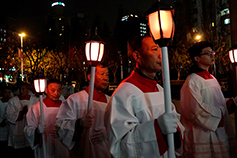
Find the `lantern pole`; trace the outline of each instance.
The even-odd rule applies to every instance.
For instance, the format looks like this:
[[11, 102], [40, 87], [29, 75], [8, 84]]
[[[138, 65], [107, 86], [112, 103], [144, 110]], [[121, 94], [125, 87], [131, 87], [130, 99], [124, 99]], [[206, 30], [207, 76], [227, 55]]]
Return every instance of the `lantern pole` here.
[[94, 82], [95, 76], [96, 66], [92, 65], [91, 66], [91, 73], [90, 82], [89, 95], [88, 106], [87, 113], [89, 113], [89, 111], [92, 106], [93, 99], [94, 87]]
[[[169, 63], [168, 54], [168, 50], [167, 46], [163, 46], [165, 47], [161, 47], [162, 55], [162, 72], [164, 87], [164, 97], [165, 109], [165, 113], [170, 113], [172, 112], [171, 103], [171, 95], [170, 80]], [[168, 154], [169, 158], [175, 158], [174, 138], [173, 133], [167, 135], [169, 149], [168, 150]]]
[[[44, 114], [43, 101], [43, 97], [42, 93], [38, 96], [40, 97], [39, 101], [40, 99], [40, 107], [41, 119], [40, 123], [44, 129]], [[45, 137], [45, 133], [42, 133], [42, 140], [43, 152], [44, 158], [46, 158], [46, 150]]]
[[[162, 73], [164, 92], [164, 99], [165, 109], [165, 113], [172, 113], [171, 98], [170, 78], [169, 65], [168, 53], [168, 49], [167, 47], [168, 43], [172, 37], [171, 37], [175, 31], [171, 29], [170, 36], [169, 38], [165, 37], [164, 32], [162, 25], [162, 20], [160, 10], [170, 11], [171, 13], [171, 6], [167, 7], [167, 5], [161, 6], [162, 5], [160, 1], [161, 0], [157, 0], [159, 1], [153, 5], [147, 13], [149, 13], [146, 15], [156, 12], [158, 12], [157, 16], [158, 20], [156, 19], [158, 23], [157, 27], [149, 26], [150, 30], [150, 31], [154, 40], [161, 48], [162, 60]], [[167, 135], [168, 145], [168, 157], [171, 158], [175, 158], [174, 138], [173, 133]], [[173, 29], [173, 23], [168, 24], [165, 24], [171, 26]], [[159, 35], [160, 33], [160, 37], [156, 36], [158, 32]], [[157, 30], [153, 32], [152, 28], [153, 29]], [[151, 25], [150, 22], [149, 18], [149, 25]], [[172, 22], [173, 22], [173, 17], [172, 18]], [[154, 19], [150, 21], [152, 22]], [[173, 16], [172, 13], [170, 14]], [[155, 33], [156, 34], [153, 34], [151, 33]], [[169, 21], [169, 20], [170, 19], [166, 20]]]

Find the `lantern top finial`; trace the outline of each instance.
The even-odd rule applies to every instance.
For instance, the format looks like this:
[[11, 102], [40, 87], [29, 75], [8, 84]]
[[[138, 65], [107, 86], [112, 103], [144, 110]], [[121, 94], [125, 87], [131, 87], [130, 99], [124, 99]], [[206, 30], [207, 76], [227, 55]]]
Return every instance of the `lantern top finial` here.
[[95, 27], [95, 35], [97, 35], [97, 27]]

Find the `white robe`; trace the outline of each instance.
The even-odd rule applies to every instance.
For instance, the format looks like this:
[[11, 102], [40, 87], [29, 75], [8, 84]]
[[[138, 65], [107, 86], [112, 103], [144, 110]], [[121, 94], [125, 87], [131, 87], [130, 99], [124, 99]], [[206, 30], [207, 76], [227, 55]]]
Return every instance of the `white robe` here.
[[[5, 118], [6, 120], [6, 109], [8, 102], [4, 102], [4, 104], [0, 99], [0, 122], [1, 124], [3, 120], [4, 121]], [[2, 127], [0, 127], [0, 141], [6, 141], [8, 138], [7, 139], [8, 135], [8, 127], [6, 126]]]
[[[87, 112], [88, 100], [89, 96], [87, 92], [84, 90], [73, 94], [66, 99], [62, 104], [56, 117], [56, 126], [61, 142], [70, 149], [70, 157], [97, 158], [106, 158], [110, 157], [109, 151], [108, 140], [106, 139], [97, 144], [93, 144], [89, 138], [94, 134], [95, 129], [99, 128], [103, 128], [104, 133], [106, 136], [106, 130], [105, 130], [103, 118], [105, 109], [107, 104], [102, 102], [97, 101], [93, 101], [92, 107], [89, 112], [95, 115], [95, 120], [91, 128], [87, 130], [84, 128], [80, 141], [72, 141], [75, 129], [75, 124], [77, 119], [82, 118]], [[109, 96], [106, 95], [107, 100], [109, 100]]]
[[[55, 126], [56, 118], [57, 113], [59, 109], [59, 107], [48, 107], [43, 103], [44, 118], [45, 128], [45, 136], [46, 152], [47, 158], [69, 158], [69, 155], [68, 150], [60, 141], [55, 135], [57, 135]], [[35, 130], [38, 126], [41, 120], [40, 106], [39, 102], [30, 107], [30, 108], [26, 116], [26, 125], [24, 129], [24, 132], [26, 137], [30, 144], [31, 148], [35, 150], [35, 158], [42, 158], [43, 156], [43, 150], [41, 145], [41, 147], [37, 144], [38, 145], [34, 145]]]
[[[105, 114], [105, 124], [109, 138], [110, 142], [110, 151], [113, 157], [120, 158], [136, 158], [140, 157], [147, 158], [155, 158], [167, 157], [167, 151], [161, 156], [159, 152], [159, 147], [162, 147], [162, 144], [158, 144], [157, 141], [154, 125], [154, 121], [162, 114], [165, 112], [164, 101], [164, 95], [163, 88], [157, 84], [159, 91], [160, 92], [143, 93], [139, 88], [132, 84], [127, 82], [122, 82], [113, 94], [106, 109]], [[178, 120], [178, 125], [181, 130], [181, 134], [183, 133], [184, 129], [180, 122]], [[182, 152], [182, 147], [175, 152], [179, 156]], [[172, 108], [173, 112], [176, 112], [174, 105], [172, 103]]]
[[23, 119], [24, 120], [18, 121], [16, 122], [17, 119], [21, 110], [23, 110], [23, 108], [26, 104], [28, 107], [28, 109], [32, 106], [36, 99], [36, 96], [32, 95], [30, 96], [30, 100], [19, 100], [18, 96], [16, 96], [12, 98], [8, 101], [8, 103], [6, 111], [7, 120], [9, 123], [9, 131], [8, 142], [8, 146], [12, 146], [17, 149], [18, 148], [23, 148], [29, 146], [29, 144], [25, 137], [23, 130], [24, 130], [25, 123], [26, 119], [24, 114]]
[[[230, 139], [234, 138], [233, 131], [231, 131], [229, 115], [228, 114], [226, 107], [225, 99], [221, 90], [218, 82], [213, 75], [213, 79], [205, 79], [198, 75], [194, 73], [189, 75], [181, 89], [180, 109], [181, 117], [181, 121], [185, 128], [184, 137], [184, 157], [191, 158], [191, 157], [200, 158], [208, 158], [213, 157], [228, 158], [229, 156], [228, 138]], [[221, 111], [223, 113], [225, 120], [225, 127], [217, 127], [222, 117]]]

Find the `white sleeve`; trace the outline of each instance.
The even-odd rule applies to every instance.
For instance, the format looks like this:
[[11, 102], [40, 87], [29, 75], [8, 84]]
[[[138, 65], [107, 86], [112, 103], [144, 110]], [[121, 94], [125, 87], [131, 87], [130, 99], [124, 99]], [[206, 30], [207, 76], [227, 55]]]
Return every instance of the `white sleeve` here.
[[[35, 129], [38, 127], [40, 120], [37, 120], [40, 118], [39, 113], [36, 108], [32, 108], [33, 107], [32, 105], [26, 115], [26, 124], [24, 128], [24, 132], [25, 136], [29, 143], [32, 149], [34, 149], [39, 145], [34, 145], [35, 133]], [[35, 111], [33, 110], [35, 109]], [[39, 111], [39, 108], [38, 109]]]
[[21, 111], [20, 107], [21, 108], [19, 104], [19, 107], [17, 107], [19, 103], [20, 105], [20, 100], [18, 103], [14, 102], [14, 99], [16, 98], [13, 98], [9, 100], [6, 110], [6, 113], [7, 121], [13, 124], [16, 124], [16, 121], [19, 115], [20, 109]]
[[76, 142], [72, 141], [74, 135], [75, 129], [75, 125], [77, 118], [78, 120], [76, 113], [76, 109], [73, 108], [75, 104], [73, 99], [71, 98], [69, 98], [63, 102], [60, 107], [58, 113], [56, 117], [56, 126], [55, 124], [59, 137], [60, 140], [67, 148], [72, 149]]

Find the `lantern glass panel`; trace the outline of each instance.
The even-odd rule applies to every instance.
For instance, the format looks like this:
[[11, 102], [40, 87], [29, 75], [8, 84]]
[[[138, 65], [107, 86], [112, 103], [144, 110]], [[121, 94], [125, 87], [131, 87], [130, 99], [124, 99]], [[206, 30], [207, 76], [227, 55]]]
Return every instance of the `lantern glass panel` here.
[[234, 63], [233, 50], [230, 50], [229, 52], [229, 56], [231, 63]]
[[46, 85], [46, 80], [44, 79], [37, 79], [35, 80], [34, 81], [34, 87], [36, 92], [41, 93], [45, 91]]
[[[173, 25], [173, 21], [172, 12], [168, 10], [160, 10], [161, 25], [163, 33], [163, 38], [171, 38], [172, 34]], [[158, 11], [155, 12], [150, 14], [148, 18], [148, 21], [151, 32], [155, 40], [157, 40], [161, 38], [160, 27], [159, 22]]]
[[99, 51], [99, 43], [95, 42], [92, 42], [91, 45], [91, 60], [93, 61], [97, 61], [97, 59]]
[[87, 60], [90, 61], [90, 42], [86, 43], [85, 51]]
[[234, 49], [233, 53], [234, 51], [234, 61], [236, 64], [237, 60], [237, 49]]
[[237, 49], [233, 49], [229, 51], [229, 56], [231, 63], [236, 63], [237, 61]]
[[100, 45], [100, 52], [99, 56], [98, 61], [101, 61], [103, 56], [104, 50], [104, 44], [102, 42]]

